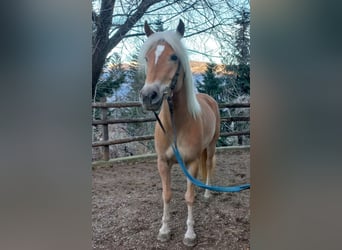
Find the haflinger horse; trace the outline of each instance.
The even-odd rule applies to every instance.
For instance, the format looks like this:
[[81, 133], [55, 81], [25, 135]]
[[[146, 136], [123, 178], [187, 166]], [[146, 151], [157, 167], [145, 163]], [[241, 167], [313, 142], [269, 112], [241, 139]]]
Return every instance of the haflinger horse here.
[[[140, 92], [140, 99], [145, 110], [156, 111], [160, 110], [159, 117], [165, 129], [165, 134], [160, 125], [156, 124], [155, 129], [155, 146], [158, 168], [162, 183], [163, 212], [162, 223], [157, 239], [163, 242], [170, 239], [170, 229], [169, 225], [170, 217], [169, 206], [171, 198], [171, 166], [177, 162], [171, 146], [176, 136], [177, 140], [177, 147], [191, 175], [196, 178], [199, 171], [205, 182], [209, 185], [215, 162], [215, 148], [220, 128], [220, 119], [218, 105], [213, 98], [205, 94], [195, 94], [189, 61], [186, 51], [181, 41], [185, 30], [184, 24], [180, 19], [176, 31], [154, 32], [145, 21], [144, 29], [148, 38], [142, 47], [139, 61], [144, 68], [146, 76], [144, 85]], [[187, 179], [187, 187], [185, 198], [188, 210], [187, 227], [183, 242], [185, 245], [192, 246], [197, 242], [194, 227], [193, 208], [195, 196], [195, 186]], [[173, 120], [170, 112], [168, 103], [164, 97], [171, 96], [173, 107]], [[205, 190], [204, 195], [207, 199], [210, 195], [209, 190]], [[175, 129], [177, 135], [173, 134]], [[173, 84], [172, 89], [169, 84]]]

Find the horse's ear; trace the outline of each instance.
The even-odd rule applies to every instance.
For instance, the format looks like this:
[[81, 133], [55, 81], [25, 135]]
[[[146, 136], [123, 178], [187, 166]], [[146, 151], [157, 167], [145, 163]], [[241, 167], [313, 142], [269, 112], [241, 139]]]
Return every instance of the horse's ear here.
[[177, 27], [177, 32], [183, 37], [184, 36], [185, 28], [185, 27], [183, 22], [180, 18], [179, 23]]
[[147, 22], [146, 20], [144, 24], [144, 29], [145, 33], [147, 36], [148, 37], [154, 33], [154, 32], [150, 27]]

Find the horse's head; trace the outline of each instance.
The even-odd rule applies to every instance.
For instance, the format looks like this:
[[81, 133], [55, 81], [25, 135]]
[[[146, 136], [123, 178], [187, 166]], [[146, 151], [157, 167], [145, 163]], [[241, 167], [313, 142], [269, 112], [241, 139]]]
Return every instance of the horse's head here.
[[[155, 111], [159, 109], [163, 101], [165, 93], [169, 91], [170, 84], [178, 74], [180, 63], [179, 56], [168, 42], [163, 37], [159, 32], [154, 33], [147, 23], [145, 21], [144, 30], [149, 39], [157, 38], [157, 40], [150, 45], [146, 50], [145, 57], [145, 68], [146, 76], [145, 83], [140, 92], [140, 95], [143, 106], [146, 110], [150, 110]], [[180, 20], [177, 28], [173, 35], [180, 40], [184, 34], [184, 23]], [[172, 34], [169, 32], [163, 32], [166, 34]], [[160, 40], [158, 38], [160, 34]]]

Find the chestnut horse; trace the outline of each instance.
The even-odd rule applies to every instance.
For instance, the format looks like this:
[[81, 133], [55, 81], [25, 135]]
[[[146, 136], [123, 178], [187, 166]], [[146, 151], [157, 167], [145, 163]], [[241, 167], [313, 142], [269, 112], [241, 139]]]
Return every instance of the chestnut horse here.
[[[163, 212], [162, 223], [157, 240], [164, 241], [170, 240], [170, 230], [169, 225], [170, 217], [169, 206], [171, 198], [171, 179], [170, 172], [172, 165], [177, 162], [171, 146], [175, 137], [177, 138], [177, 147], [192, 176], [197, 177], [199, 171], [208, 185], [215, 165], [215, 146], [219, 136], [220, 122], [218, 105], [214, 99], [205, 94], [195, 94], [189, 60], [186, 51], [181, 42], [185, 30], [184, 23], [180, 20], [176, 31], [154, 32], [145, 21], [144, 29], [148, 39], [143, 45], [139, 60], [145, 69], [146, 76], [145, 83], [140, 92], [140, 96], [144, 109], [154, 111], [160, 110], [159, 117], [165, 129], [165, 134], [159, 124], [155, 125], [155, 149], [157, 153], [158, 168], [162, 183]], [[187, 179], [187, 187], [185, 198], [188, 209], [187, 228], [183, 241], [185, 245], [192, 246], [196, 244], [196, 235], [194, 231], [193, 207], [195, 195], [195, 186]], [[168, 103], [165, 99], [166, 94], [172, 97], [174, 126], [177, 136], [173, 132], [173, 126], [171, 121]], [[204, 197], [209, 198], [209, 190], [205, 190]], [[170, 91], [170, 84], [173, 85]]]

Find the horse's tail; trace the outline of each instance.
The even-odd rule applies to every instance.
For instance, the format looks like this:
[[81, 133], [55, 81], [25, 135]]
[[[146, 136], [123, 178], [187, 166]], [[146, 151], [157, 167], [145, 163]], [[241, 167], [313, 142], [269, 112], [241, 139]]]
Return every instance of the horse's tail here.
[[207, 150], [209, 149], [205, 149], [202, 153], [200, 161], [200, 167], [199, 171], [202, 178], [202, 181], [208, 185], [210, 184], [213, 174], [215, 170], [216, 160], [215, 154], [213, 155], [208, 159], [208, 154]]
[[206, 165], [207, 159], [207, 149], [206, 149], [202, 152], [200, 162], [200, 174], [203, 182], [206, 182], [208, 173], [208, 169]]

